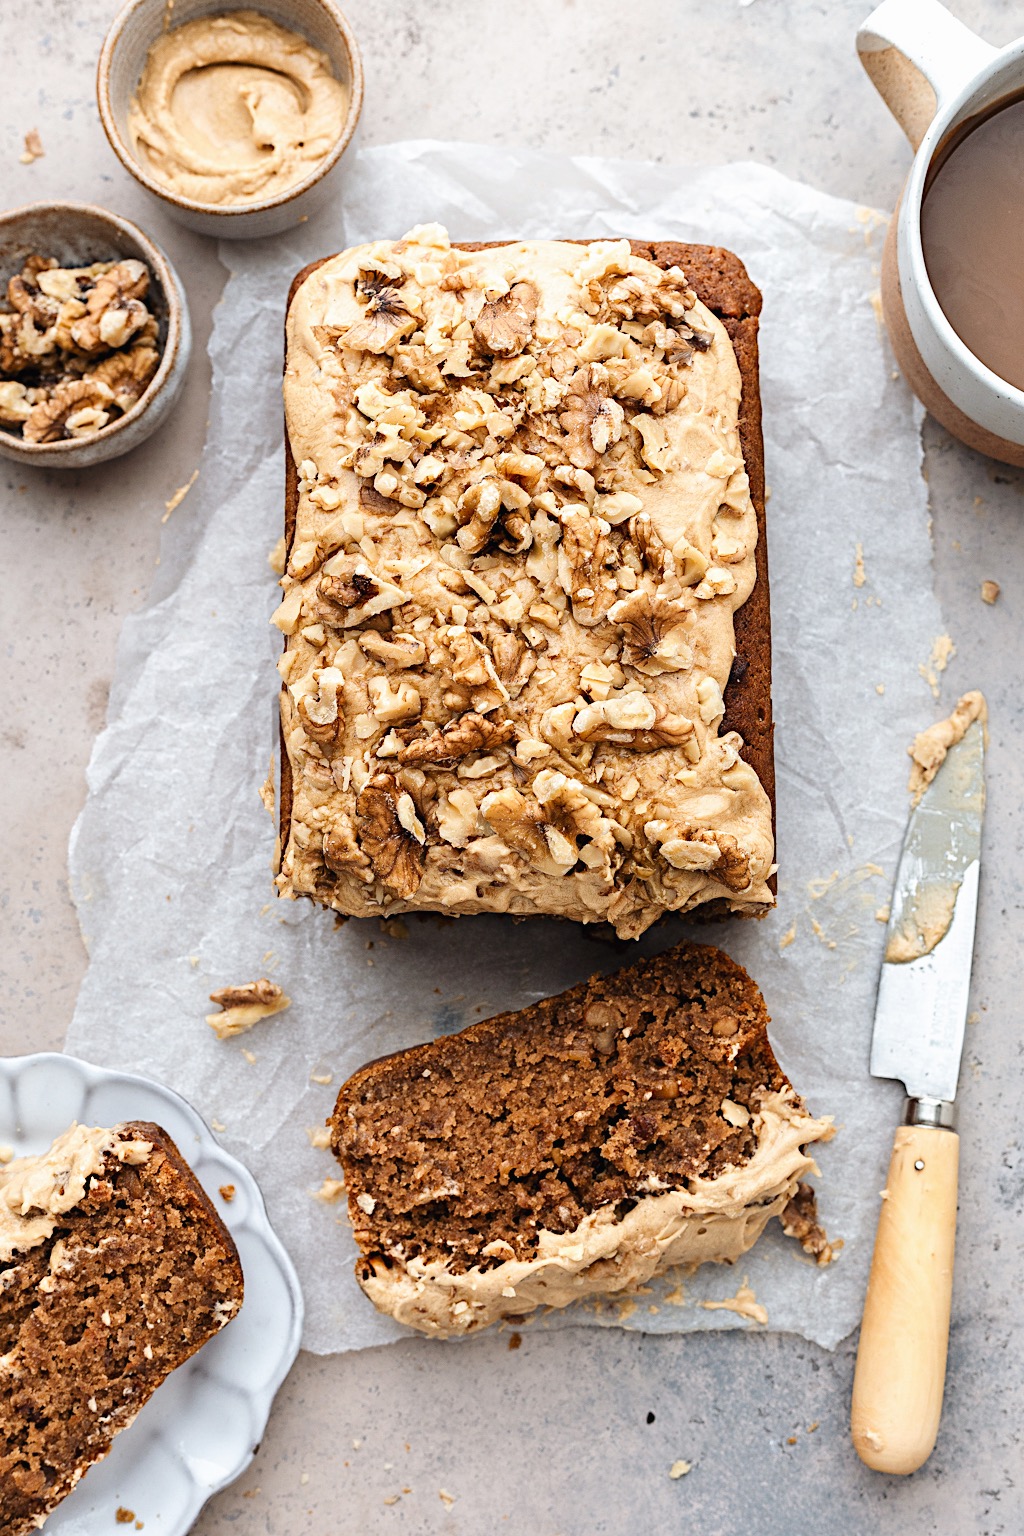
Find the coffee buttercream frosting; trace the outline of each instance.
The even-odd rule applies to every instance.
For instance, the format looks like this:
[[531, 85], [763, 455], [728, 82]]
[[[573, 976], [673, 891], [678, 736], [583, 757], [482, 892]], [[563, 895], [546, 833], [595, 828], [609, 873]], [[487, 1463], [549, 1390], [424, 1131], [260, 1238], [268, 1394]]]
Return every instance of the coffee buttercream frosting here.
[[727, 330], [690, 289], [685, 274], [634, 255], [627, 241], [521, 242], [487, 250], [455, 250], [440, 226], [420, 226], [401, 240], [359, 246], [321, 264], [300, 286], [289, 309], [284, 393], [289, 440], [299, 476], [296, 521], [275, 622], [284, 634], [282, 713], [292, 798], [278, 888], [356, 916], [407, 911], [546, 913], [613, 925], [621, 936], [637, 936], [661, 914], [715, 899], [748, 913], [771, 905], [772, 806], [735, 733], [720, 731], [734, 648], [734, 614], [754, 585], [757, 526], [738, 434], [741, 379]]

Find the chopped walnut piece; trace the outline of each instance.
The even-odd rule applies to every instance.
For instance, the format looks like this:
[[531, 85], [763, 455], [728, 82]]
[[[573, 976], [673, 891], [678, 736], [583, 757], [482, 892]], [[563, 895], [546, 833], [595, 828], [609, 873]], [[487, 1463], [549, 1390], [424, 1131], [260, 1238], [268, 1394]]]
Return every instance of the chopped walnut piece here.
[[419, 691], [410, 683], [385, 677], [370, 678], [367, 685], [373, 714], [384, 724], [396, 724], [416, 717], [420, 714], [422, 703]]
[[380, 775], [371, 780], [359, 793], [356, 800], [359, 844], [379, 879], [400, 898], [408, 898], [414, 895], [422, 879], [425, 857], [421, 839], [413, 828], [405, 824], [409, 819], [402, 802], [410, 800], [391, 775]]
[[537, 659], [534, 653], [518, 635], [508, 632], [501, 632], [491, 640], [490, 646], [494, 667], [499, 681], [511, 699], [518, 697], [536, 669]]
[[342, 705], [344, 681], [342, 673], [335, 667], [314, 670], [311, 677], [316, 688], [299, 696], [296, 706], [300, 721], [307, 735], [322, 745], [332, 744], [338, 740], [344, 724]]
[[401, 670], [421, 666], [427, 657], [424, 643], [415, 635], [400, 633], [381, 634], [374, 631], [365, 631], [357, 637], [360, 650], [390, 668]]
[[622, 406], [607, 393], [608, 381], [607, 370], [601, 363], [591, 363], [577, 370], [571, 380], [558, 417], [560, 424], [567, 435], [567, 454], [572, 464], [579, 468], [589, 470], [595, 467], [600, 455], [621, 438], [625, 420]]
[[350, 817], [344, 813], [339, 813], [323, 836], [322, 847], [323, 857], [328, 869], [337, 874], [359, 872], [361, 878], [368, 880], [373, 878], [369, 872], [370, 860], [360, 847]]
[[381, 355], [397, 340], [415, 329], [417, 322], [397, 288], [387, 285], [378, 287], [372, 292], [362, 317], [339, 336], [339, 342], [344, 348]]
[[605, 617], [619, 594], [614, 574], [606, 566], [612, 552], [596, 518], [587, 514], [582, 508], [572, 507], [562, 513], [562, 534], [557, 565], [560, 584], [572, 602], [573, 616], [580, 625], [593, 627]]
[[317, 594], [321, 602], [321, 616], [332, 625], [345, 628], [353, 627], [376, 615], [403, 604], [408, 598], [401, 588], [376, 575], [363, 559], [353, 556], [345, 555], [332, 558], [325, 566], [317, 586]]
[[533, 783], [532, 794], [526, 795], [511, 787], [493, 792], [484, 798], [480, 808], [483, 817], [507, 846], [544, 873], [564, 875], [582, 859], [590, 867], [606, 862], [615, 844], [611, 826], [580, 784], [558, 771], [540, 770]]
[[26, 387], [23, 383], [15, 380], [0, 382], [0, 423], [18, 425], [26, 421], [32, 413], [33, 405]]
[[669, 821], [655, 819], [647, 822], [644, 828], [645, 834], [668, 864], [679, 870], [714, 870], [714, 876], [733, 891], [744, 890], [751, 882], [750, 860], [732, 835], [704, 827], [673, 827]]
[[511, 741], [516, 733], [512, 721], [496, 721], [471, 711], [428, 735], [411, 740], [397, 753], [398, 761], [407, 766], [431, 765], [435, 767], [450, 767], [473, 752], [481, 750], [490, 751]]
[[71, 335], [74, 343], [84, 351], [91, 352], [123, 347], [150, 319], [149, 311], [141, 301], [148, 292], [150, 280], [148, 268], [142, 261], [131, 258], [114, 263], [98, 277], [86, 300], [86, 314], [71, 326]]
[[658, 676], [664, 673], [689, 670], [693, 663], [693, 651], [686, 638], [686, 628], [693, 625], [693, 613], [678, 603], [650, 596], [646, 590], [641, 590], [614, 604], [608, 611], [609, 620], [621, 627], [623, 636], [622, 662], [649, 676]]
[[221, 1040], [229, 1039], [247, 1031], [260, 1021], [287, 1009], [292, 1004], [281, 987], [264, 977], [255, 982], [219, 989], [210, 994], [210, 1000], [219, 1006], [220, 1012], [206, 1016], [206, 1021]]
[[23, 436], [26, 441], [37, 443], [55, 442], [67, 437], [85, 435], [99, 430], [109, 419], [109, 408], [114, 400], [113, 392], [104, 384], [88, 377], [59, 384], [43, 399], [36, 404], [24, 422]]
[[157, 371], [159, 364], [159, 354], [154, 346], [143, 341], [123, 351], [116, 351], [100, 361], [91, 371], [90, 377], [106, 385], [112, 392], [115, 401], [122, 412], [126, 412], [140, 399]]
[[474, 338], [483, 350], [496, 356], [509, 357], [520, 353], [529, 341], [537, 310], [538, 296], [535, 286], [528, 281], [515, 284], [505, 295], [485, 303], [473, 325]]

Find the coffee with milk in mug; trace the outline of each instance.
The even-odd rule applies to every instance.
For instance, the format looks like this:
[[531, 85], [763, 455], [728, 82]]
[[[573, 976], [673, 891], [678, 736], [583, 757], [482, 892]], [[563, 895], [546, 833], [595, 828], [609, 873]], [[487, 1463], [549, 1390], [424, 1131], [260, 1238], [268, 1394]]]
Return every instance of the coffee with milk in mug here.
[[921, 239], [928, 276], [940, 306], [959, 337], [980, 361], [1011, 384], [1024, 389], [1024, 93], [1020, 93], [961, 125], [939, 149], [929, 173], [921, 213]]

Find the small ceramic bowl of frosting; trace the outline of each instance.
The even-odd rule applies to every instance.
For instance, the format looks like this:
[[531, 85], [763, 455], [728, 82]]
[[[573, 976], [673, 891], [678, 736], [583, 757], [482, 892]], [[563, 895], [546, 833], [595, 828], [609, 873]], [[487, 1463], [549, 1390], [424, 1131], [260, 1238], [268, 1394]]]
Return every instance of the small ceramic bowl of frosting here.
[[348, 23], [331, 0], [248, 1], [237, 8], [207, 0], [129, 0], [111, 26], [100, 55], [97, 77], [98, 103], [104, 130], [121, 163], [178, 221], [198, 232], [219, 237], [253, 238], [275, 234], [301, 223], [335, 192], [346, 152], [352, 145], [362, 106], [363, 80], [359, 50]]

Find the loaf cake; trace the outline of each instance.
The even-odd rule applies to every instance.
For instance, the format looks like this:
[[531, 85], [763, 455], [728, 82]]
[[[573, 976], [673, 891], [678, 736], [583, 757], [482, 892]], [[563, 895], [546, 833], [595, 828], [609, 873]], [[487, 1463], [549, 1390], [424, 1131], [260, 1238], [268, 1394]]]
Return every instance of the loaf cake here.
[[662, 914], [708, 903], [749, 914], [771, 906], [774, 861], [769, 628], [756, 336], [760, 297], [737, 258], [718, 248], [614, 241], [452, 246], [440, 226], [421, 226], [399, 241], [358, 246], [303, 271], [294, 283], [288, 311], [284, 389], [288, 452], [285, 593], [274, 620], [284, 634], [280, 890], [362, 917], [407, 911], [548, 913], [638, 936]]
[[73, 1126], [42, 1155], [17, 1159], [0, 1172], [0, 1534], [14, 1536], [36, 1530], [92, 1464], [109, 1452], [114, 1435], [126, 1428], [164, 1378], [231, 1320], [242, 1304], [243, 1278], [234, 1242], [173, 1142], [157, 1124], [133, 1122], [110, 1129]]
[[800, 1194], [800, 1234], [814, 1227], [802, 1176], [814, 1166], [807, 1145], [831, 1137], [831, 1121], [812, 1118], [777, 1064], [767, 1037], [768, 1016], [760, 992], [743, 970], [716, 948], [683, 945], [549, 999], [371, 1063], [343, 1084], [330, 1124], [333, 1149], [345, 1173], [349, 1212], [359, 1250], [356, 1279], [377, 1307], [403, 1323], [436, 1336], [460, 1335], [540, 1306], [561, 1307], [582, 1297], [632, 1291], [670, 1266], [733, 1261], [753, 1244], [769, 1221]]

